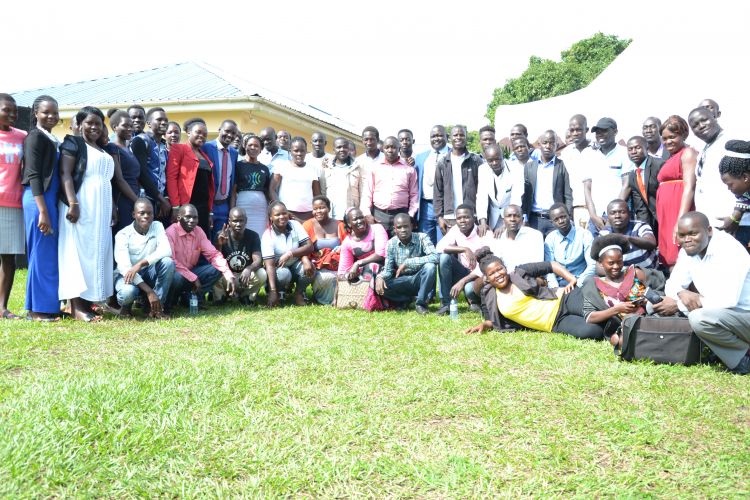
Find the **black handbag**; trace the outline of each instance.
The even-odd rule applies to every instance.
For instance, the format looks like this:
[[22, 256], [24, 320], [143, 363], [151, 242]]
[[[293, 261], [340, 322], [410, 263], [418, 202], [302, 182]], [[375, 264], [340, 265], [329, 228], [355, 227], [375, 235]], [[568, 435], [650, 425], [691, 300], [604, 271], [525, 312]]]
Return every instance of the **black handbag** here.
[[620, 354], [620, 358], [627, 361], [645, 359], [660, 363], [691, 365], [699, 362], [701, 357], [701, 342], [690, 327], [688, 319], [683, 317], [665, 317], [629, 315], [623, 319], [621, 326], [622, 345]]

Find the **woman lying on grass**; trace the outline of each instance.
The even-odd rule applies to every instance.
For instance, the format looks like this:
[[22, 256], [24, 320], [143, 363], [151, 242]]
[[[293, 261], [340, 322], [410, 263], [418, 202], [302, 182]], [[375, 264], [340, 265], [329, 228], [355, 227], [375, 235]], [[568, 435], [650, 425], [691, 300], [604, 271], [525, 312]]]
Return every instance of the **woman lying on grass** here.
[[[583, 297], [581, 289], [575, 286], [577, 280], [565, 267], [555, 262], [544, 262], [519, 265], [513, 272], [508, 273], [501, 259], [490, 252], [489, 248], [485, 247], [477, 251], [476, 257], [487, 284], [481, 289], [483, 322], [467, 330], [466, 333], [478, 333], [489, 329], [510, 330], [526, 328], [540, 331], [565, 333], [580, 338], [603, 339], [603, 330], [600, 325], [587, 323], [583, 316]], [[564, 288], [549, 288], [538, 283], [537, 277], [541, 278], [551, 272], [570, 283]]]

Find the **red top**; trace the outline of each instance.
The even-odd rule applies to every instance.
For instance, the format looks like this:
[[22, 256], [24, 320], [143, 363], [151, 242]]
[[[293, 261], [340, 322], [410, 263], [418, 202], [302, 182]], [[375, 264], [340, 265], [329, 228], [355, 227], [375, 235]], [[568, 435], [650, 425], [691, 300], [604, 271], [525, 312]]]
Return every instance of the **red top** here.
[[[173, 206], [179, 206], [191, 203], [190, 202], [196, 176], [199, 166], [199, 159], [195, 156], [191, 144], [188, 143], [184, 144], [173, 144], [170, 148], [166, 171], [167, 193]], [[215, 186], [213, 176], [213, 164], [203, 151], [199, 152], [211, 167], [211, 178], [209, 184], [209, 211], [212, 210], [215, 193]]]

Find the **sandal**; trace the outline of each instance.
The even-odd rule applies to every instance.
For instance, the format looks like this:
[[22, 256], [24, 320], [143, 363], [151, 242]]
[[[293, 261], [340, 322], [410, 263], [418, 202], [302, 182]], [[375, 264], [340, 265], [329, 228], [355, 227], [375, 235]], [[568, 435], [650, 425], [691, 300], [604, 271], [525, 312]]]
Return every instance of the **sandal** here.
[[91, 323], [98, 322], [103, 320], [103, 317], [99, 315], [96, 315], [90, 312], [86, 312], [81, 316], [74, 316], [74, 319], [86, 322], [87, 323]]
[[24, 319], [8, 310], [4, 310], [1, 316], [4, 319], [15, 320], [19, 320]]
[[61, 321], [61, 318], [56, 316], [42, 316], [34, 317], [30, 314], [28, 315], [27, 315], [25, 319], [26, 321], [47, 322], [57, 322]]

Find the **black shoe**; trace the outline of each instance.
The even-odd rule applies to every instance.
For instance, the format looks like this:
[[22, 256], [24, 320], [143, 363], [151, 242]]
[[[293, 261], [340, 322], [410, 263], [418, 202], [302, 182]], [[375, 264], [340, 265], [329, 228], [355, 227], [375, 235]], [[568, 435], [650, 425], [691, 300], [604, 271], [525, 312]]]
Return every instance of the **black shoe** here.
[[729, 371], [735, 374], [740, 375], [747, 375], [750, 371], [750, 356], [746, 354], [740, 361], [737, 366]]
[[423, 315], [424, 315], [428, 313], [428, 308], [424, 305], [420, 304], [416, 304], [415, 309], [418, 314]]
[[479, 304], [475, 303], [470, 303], [469, 308], [470, 311], [473, 312], [477, 313], [481, 313], [481, 307]]
[[449, 313], [450, 306], [448, 305], [443, 305], [436, 311], [436, 315], [441, 316], [448, 315]]

